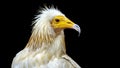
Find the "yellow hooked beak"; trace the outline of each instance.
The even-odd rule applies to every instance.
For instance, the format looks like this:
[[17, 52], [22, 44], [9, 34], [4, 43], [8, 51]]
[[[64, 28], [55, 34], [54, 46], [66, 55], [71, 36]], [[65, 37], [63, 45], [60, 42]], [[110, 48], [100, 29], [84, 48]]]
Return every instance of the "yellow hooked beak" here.
[[51, 23], [53, 28], [56, 29], [63, 29], [70, 28], [74, 29], [79, 32], [79, 35], [81, 31], [79, 26], [70, 20], [66, 17], [65, 16], [57, 15], [59, 16], [55, 16], [52, 21]]

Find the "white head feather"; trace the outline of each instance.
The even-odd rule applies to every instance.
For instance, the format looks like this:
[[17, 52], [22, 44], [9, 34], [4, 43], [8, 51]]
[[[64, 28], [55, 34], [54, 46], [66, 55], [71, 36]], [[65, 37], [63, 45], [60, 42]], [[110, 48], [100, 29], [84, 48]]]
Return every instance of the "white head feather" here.
[[[48, 45], [49, 43], [53, 41], [56, 36], [56, 34], [53, 28], [52, 26], [51, 28], [51, 22], [53, 18], [54, 17], [58, 15], [61, 15], [66, 16], [64, 14], [57, 9], [56, 9], [52, 7], [53, 8], [46, 8], [41, 11], [38, 12], [42, 12], [34, 18], [36, 18], [36, 20], [32, 23], [34, 24], [32, 34], [28, 44], [28, 47], [33, 45], [33, 46], [37, 47], [38, 46], [42, 46], [44, 43], [44, 45]], [[61, 34], [64, 35], [63, 31], [62, 30]]]
[[[44, 33], [47, 34], [47, 32], [44, 31], [48, 31], [48, 33], [53, 32], [53, 30], [50, 24], [53, 18], [54, 17], [58, 15], [62, 15], [65, 16], [63, 13], [58, 10], [59, 10], [52, 7], [52, 8], [46, 8], [41, 11], [40, 11], [40, 14], [35, 17], [36, 19], [33, 24], [34, 24], [33, 31], [37, 31], [37, 34], [39, 32], [39, 33]], [[51, 33], [54, 34], [54, 33]], [[36, 32], [35, 32], [36, 33]]]

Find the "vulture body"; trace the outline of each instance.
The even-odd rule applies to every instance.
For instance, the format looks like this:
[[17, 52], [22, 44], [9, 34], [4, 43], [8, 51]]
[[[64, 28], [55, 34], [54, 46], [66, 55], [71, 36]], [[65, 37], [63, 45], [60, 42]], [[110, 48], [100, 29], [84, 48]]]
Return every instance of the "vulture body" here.
[[18, 53], [16, 55], [13, 60], [11, 67], [12, 68], [81, 68], [75, 61], [66, 54], [65, 42], [64, 37], [64, 29], [69, 28], [74, 29], [80, 33], [80, 27], [76, 24], [74, 23], [70, 20], [61, 12], [57, 9], [53, 8], [46, 8], [40, 11], [41, 12], [37, 17], [36, 15], [36, 19], [33, 23], [34, 25], [31, 36], [25, 48]]

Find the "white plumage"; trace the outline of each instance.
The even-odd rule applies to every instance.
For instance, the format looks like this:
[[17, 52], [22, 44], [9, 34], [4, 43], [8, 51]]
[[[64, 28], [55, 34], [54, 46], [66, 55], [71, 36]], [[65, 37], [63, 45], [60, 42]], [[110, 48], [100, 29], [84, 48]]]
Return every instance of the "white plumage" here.
[[[79, 65], [66, 54], [66, 51], [64, 39], [64, 34], [63, 27], [55, 28], [54, 27], [51, 23], [55, 23], [53, 22], [52, 22], [54, 18], [54, 17], [59, 16], [57, 17], [61, 20], [60, 21], [64, 20], [68, 20], [67, 21], [70, 25], [66, 25], [68, 29], [68, 26], [73, 25], [73, 28], [78, 31], [80, 32], [80, 30], [78, 26], [78, 25], [74, 24], [76, 25], [71, 24], [70, 23], [72, 22], [70, 20], [69, 22], [67, 17], [66, 19], [66, 16], [61, 12], [57, 9], [53, 8], [46, 8], [41, 11], [41, 15], [40, 13], [36, 18], [36, 19], [33, 24], [34, 24], [34, 25], [33, 29], [32, 34], [25, 48], [22, 50], [14, 57], [11, 68], [82, 68]], [[61, 19], [63, 18], [65, 17], [65, 19]], [[62, 25], [64, 26], [63, 23]], [[59, 17], [60, 15], [60, 19]], [[72, 28], [71, 26], [70, 28]]]

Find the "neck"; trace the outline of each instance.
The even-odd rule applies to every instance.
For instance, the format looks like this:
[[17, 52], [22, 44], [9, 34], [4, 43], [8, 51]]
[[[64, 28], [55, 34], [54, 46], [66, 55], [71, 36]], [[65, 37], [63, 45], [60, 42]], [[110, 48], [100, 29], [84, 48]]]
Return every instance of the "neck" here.
[[28, 48], [30, 51], [34, 51], [39, 50], [39, 52], [46, 51], [48, 51], [50, 53], [56, 54], [55, 53], [59, 55], [64, 54], [62, 53], [66, 53], [64, 36], [64, 32], [62, 31], [58, 34], [53, 34], [55, 35], [48, 34], [44, 35], [46, 34], [40, 34], [36, 33], [36, 35], [34, 31], [33, 34], [32, 34], [26, 47], [24, 48]]

